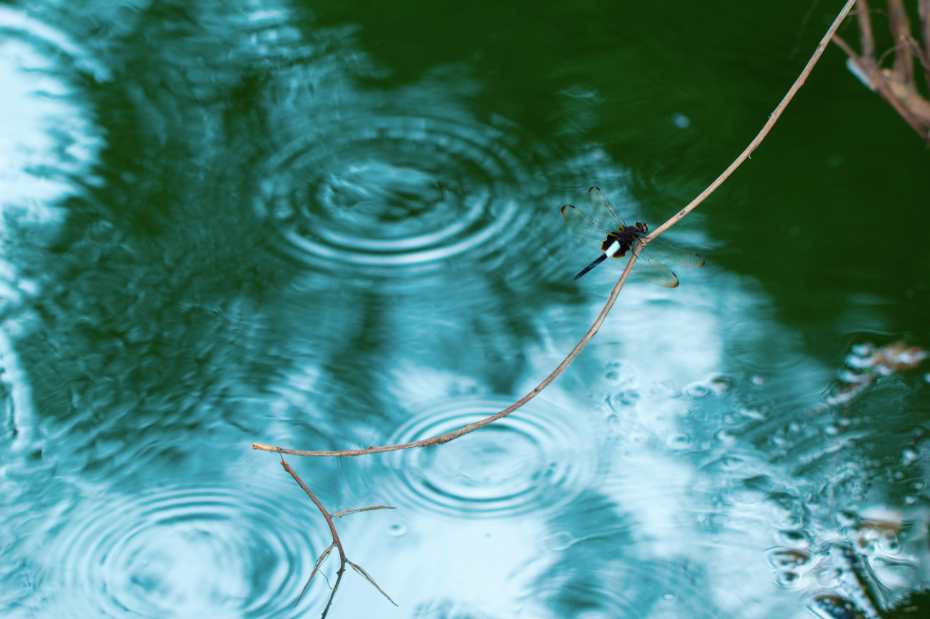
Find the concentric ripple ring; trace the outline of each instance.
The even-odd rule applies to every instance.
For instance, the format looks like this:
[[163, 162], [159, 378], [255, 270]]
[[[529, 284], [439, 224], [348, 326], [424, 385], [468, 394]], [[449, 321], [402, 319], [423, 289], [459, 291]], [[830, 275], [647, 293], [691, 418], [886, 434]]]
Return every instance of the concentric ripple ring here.
[[[422, 508], [448, 515], [466, 517], [500, 517], [532, 511], [541, 512], [562, 507], [590, 484], [596, 465], [591, 455], [590, 442], [568, 422], [566, 412], [536, 405], [440, 447], [394, 452], [390, 464], [396, 473], [398, 498], [395, 503], [413, 509]], [[453, 401], [445, 402], [412, 418], [390, 439], [391, 443], [409, 442], [441, 434], [479, 420], [503, 408], [507, 403], [486, 401]]]
[[527, 184], [528, 174], [519, 158], [507, 148], [507, 132], [463, 118], [427, 117], [356, 112], [353, 116], [314, 117], [314, 129], [281, 149], [267, 163], [260, 189], [253, 202], [256, 214], [272, 224], [290, 254], [318, 267], [329, 268], [339, 264], [357, 269], [392, 269], [431, 264], [467, 253], [472, 261], [503, 247], [526, 226], [530, 213], [517, 207], [518, 192]]
[[236, 617], [297, 616], [307, 609], [291, 609], [308, 573], [323, 542], [322, 537], [310, 541], [315, 527], [279, 508], [274, 497], [263, 500], [229, 489], [200, 488], [162, 488], [146, 493], [108, 500], [105, 505], [79, 511], [68, 518], [65, 531], [56, 541], [55, 559], [50, 571], [60, 578], [61, 595], [55, 598], [75, 616], [123, 616], [159, 618], [169, 616]]

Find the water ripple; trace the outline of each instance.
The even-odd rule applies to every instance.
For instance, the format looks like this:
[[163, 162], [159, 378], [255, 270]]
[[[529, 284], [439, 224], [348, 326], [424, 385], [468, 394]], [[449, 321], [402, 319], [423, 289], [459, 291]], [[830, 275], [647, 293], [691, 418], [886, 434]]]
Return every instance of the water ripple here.
[[[466, 437], [461, 438], [438, 449], [421, 449], [396, 452], [391, 463], [397, 472], [398, 492], [405, 496], [393, 500], [411, 509], [422, 508], [449, 515], [499, 517], [534, 511], [554, 510], [570, 501], [589, 484], [594, 474], [595, 461], [584, 453], [590, 450], [589, 442], [567, 421], [565, 412], [532, 406]], [[489, 401], [445, 401], [440, 405], [413, 418], [400, 428], [389, 442], [395, 443], [413, 441], [444, 433], [477, 421], [505, 407], [505, 403]]]
[[178, 616], [237, 617], [298, 616], [298, 608], [287, 614], [308, 575], [296, 566], [311, 567], [321, 540], [310, 540], [307, 523], [273, 507], [271, 503], [260, 503], [231, 489], [165, 488], [108, 502], [69, 517], [66, 532], [59, 538], [54, 565], [66, 598], [75, 597], [65, 604], [74, 613], [73, 600], [93, 607], [80, 616], [92, 615], [155, 617]]
[[512, 189], [529, 181], [529, 173], [517, 156], [508, 149], [503, 131], [463, 118], [392, 115], [355, 109], [349, 115], [334, 114], [327, 118], [314, 117], [315, 130], [281, 149], [269, 161], [259, 195], [253, 201], [257, 213], [271, 222], [288, 253], [314, 266], [330, 268], [339, 263], [366, 270], [424, 265], [470, 253], [484, 257], [494, 253], [521, 233], [529, 220], [529, 211], [519, 209]]

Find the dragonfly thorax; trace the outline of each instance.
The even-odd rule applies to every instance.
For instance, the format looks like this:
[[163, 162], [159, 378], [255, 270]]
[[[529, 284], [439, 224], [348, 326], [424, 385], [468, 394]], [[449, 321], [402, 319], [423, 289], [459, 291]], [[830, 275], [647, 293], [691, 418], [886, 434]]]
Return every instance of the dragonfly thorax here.
[[[601, 250], [613, 258], [622, 258], [632, 248], [633, 244], [639, 237], [648, 233], [648, 226], [643, 222], [636, 222], [635, 226], [626, 226], [610, 233], [602, 243]], [[615, 242], [617, 249], [613, 249]]]

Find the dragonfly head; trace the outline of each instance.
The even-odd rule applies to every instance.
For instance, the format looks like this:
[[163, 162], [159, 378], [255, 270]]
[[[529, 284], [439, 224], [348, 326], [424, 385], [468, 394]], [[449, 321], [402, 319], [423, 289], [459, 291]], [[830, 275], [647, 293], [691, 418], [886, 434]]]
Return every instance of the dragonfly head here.
[[646, 223], [642, 222], [636, 222], [635, 226], [634, 226], [637, 231], [642, 234], [647, 234], [648, 232], [648, 226]]

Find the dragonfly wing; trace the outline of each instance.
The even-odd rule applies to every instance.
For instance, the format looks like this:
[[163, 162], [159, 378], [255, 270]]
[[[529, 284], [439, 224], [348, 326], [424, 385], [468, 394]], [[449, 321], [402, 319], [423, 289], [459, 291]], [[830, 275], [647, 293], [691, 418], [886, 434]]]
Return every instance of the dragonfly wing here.
[[641, 254], [637, 260], [631, 273], [632, 276], [638, 279], [650, 282], [664, 287], [673, 288], [679, 286], [679, 281], [676, 275], [669, 268], [646, 255]]
[[[664, 287], [673, 288], [679, 286], [679, 281], [675, 273], [662, 264], [642, 253], [641, 252], [631, 272], [631, 276], [641, 280], [650, 282]], [[628, 252], [625, 256], [610, 261], [621, 268], [625, 268], [632, 252]]]
[[701, 256], [695, 253], [676, 247], [660, 238], [652, 241], [645, 247], [643, 251], [654, 259], [663, 263], [690, 268], [695, 268], [704, 266], [705, 262]]
[[618, 229], [625, 227], [623, 219], [610, 204], [608, 200], [601, 190], [597, 187], [591, 187], [588, 193], [592, 205], [594, 217], [599, 220], [608, 223]]
[[610, 232], [606, 227], [582, 211], [571, 205], [566, 205], [562, 207], [561, 212], [564, 218], [573, 231], [584, 244], [599, 252], [604, 251], [600, 248]]

